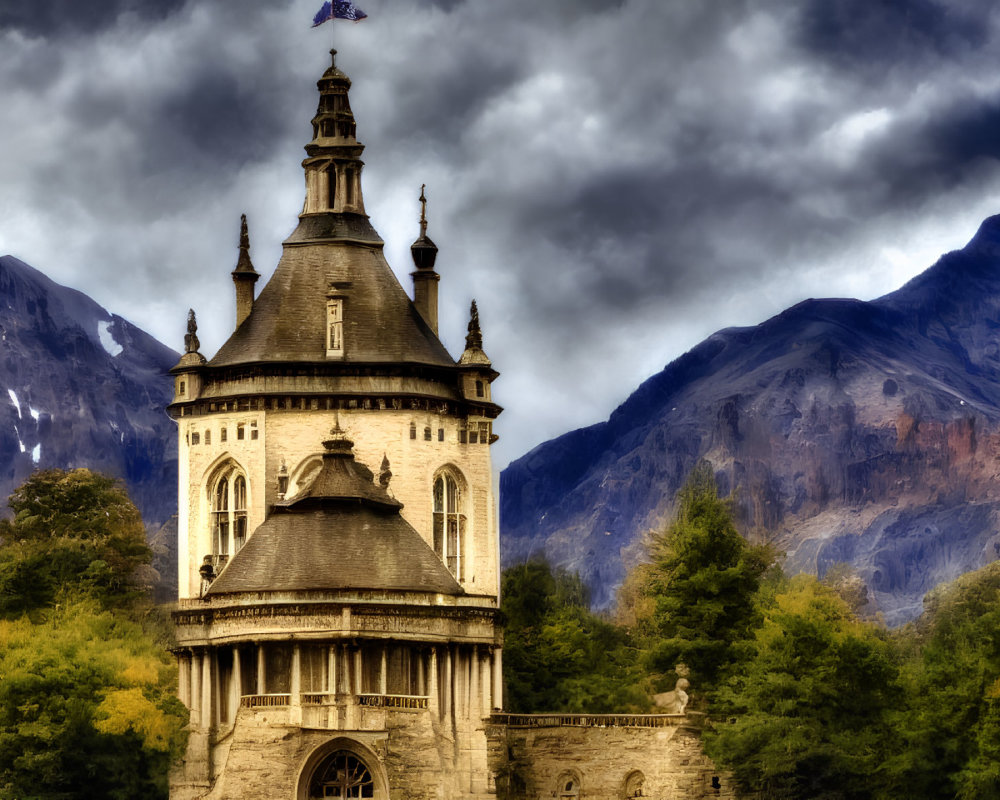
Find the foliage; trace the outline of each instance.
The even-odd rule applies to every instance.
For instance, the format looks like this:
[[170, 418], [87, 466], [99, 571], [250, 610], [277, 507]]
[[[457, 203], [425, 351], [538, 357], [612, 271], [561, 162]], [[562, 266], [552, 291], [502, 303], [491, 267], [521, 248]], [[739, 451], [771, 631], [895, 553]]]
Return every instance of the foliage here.
[[900, 716], [900, 729], [908, 747], [893, 766], [903, 782], [917, 797], [1000, 798], [1000, 608], [1000, 561], [932, 591], [925, 599], [925, 614], [903, 636], [914, 652], [907, 673], [910, 695], [913, 699], [909, 712]]
[[150, 555], [140, 514], [123, 489], [111, 478], [82, 469], [69, 471], [51, 470], [36, 472], [10, 496], [9, 505], [14, 514], [13, 519], [0, 521], [0, 616], [12, 617], [51, 605], [63, 590], [88, 591], [107, 605], [123, 604], [135, 594], [132, 579], [138, 566], [149, 563]]
[[696, 466], [678, 495], [676, 518], [665, 531], [652, 538], [651, 563], [643, 568], [644, 593], [653, 601], [647, 605], [647, 617], [639, 627], [647, 642], [646, 663], [654, 675], [669, 676], [680, 662], [689, 668], [694, 685], [710, 691], [740, 659], [740, 645], [749, 640], [760, 617], [758, 595], [763, 579], [774, 558], [770, 547], [748, 544], [735, 528], [729, 502], [719, 498], [711, 465], [704, 460]]
[[26, 618], [0, 621], [0, 798], [8, 800], [75, 798], [81, 796], [81, 787], [86, 786], [86, 797], [98, 798], [166, 797], [166, 778], [169, 761], [181, 753], [187, 714], [172, 692], [176, 672], [168, 653], [141, 625], [99, 607], [91, 598], [71, 602], [49, 613], [43, 623], [33, 623]]
[[887, 634], [874, 624], [859, 621], [844, 601], [831, 589], [802, 574], [777, 595], [755, 637], [746, 661], [717, 696], [730, 719], [705, 735], [708, 754], [731, 771], [740, 789], [772, 798], [847, 800], [895, 796], [887, 789], [893, 784], [885, 766], [895, 752], [896, 740], [893, 712], [904, 700], [897, 653]]
[[0, 522], [0, 800], [55, 799], [85, 796], [95, 798], [167, 797], [167, 767], [183, 748], [188, 713], [172, 693], [177, 671], [167, 651], [166, 619], [132, 582], [136, 570], [150, 560], [140, 515], [123, 490], [112, 479], [83, 470], [37, 472], [9, 499], [14, 519]]
[[502, 578], [502, 610], [506, 618], [504, 657], [504, 672], [506, 684], [506, 708], [516, 714], [558, 710], [573, 713], [609, 713], [643, 707], [647, 702], [644, 694], [636, 689], [636, 659], [623, 631], [590, 612], [588, 591], [578, 576], [561, 571], [553, 572], [547, 563], [536, 561], [508, 568]]

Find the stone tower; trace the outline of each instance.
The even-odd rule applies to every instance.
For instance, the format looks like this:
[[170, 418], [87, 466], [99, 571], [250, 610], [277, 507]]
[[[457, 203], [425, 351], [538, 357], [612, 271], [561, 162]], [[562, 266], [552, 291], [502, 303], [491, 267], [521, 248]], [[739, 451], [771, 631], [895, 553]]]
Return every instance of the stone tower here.
[[501, 648], [496, 622], [499, 572], [497, 519], [491, 466], [492, 423], [501, 410], [491, 401], [490, 384], [497, 377], [483, 348], [475, 304], [465, 351], [456, 362], [437, 337], [437, 248], [426, 235], [426, 214], [413, 249], [415, 303], [406, 295], [383, 257], [383, 243], [364, 212], [361, 151], [348, 96], [351, 82], [333, 61], [319, 81], [319, 104], [305, 153], [305, 204], [273, 275], [256, 298], [245, 219], [236, 269], [236, 329], [211, 360], [200, 354], [193, 312], [169, 412], [179, 425], [179, 604], [175, 614], [180, 695], [191, 711], [188, 755], [171, 778], [171, 798], [321, 797], [476, 798], [493, 795], [483, 718], [501, 705]]

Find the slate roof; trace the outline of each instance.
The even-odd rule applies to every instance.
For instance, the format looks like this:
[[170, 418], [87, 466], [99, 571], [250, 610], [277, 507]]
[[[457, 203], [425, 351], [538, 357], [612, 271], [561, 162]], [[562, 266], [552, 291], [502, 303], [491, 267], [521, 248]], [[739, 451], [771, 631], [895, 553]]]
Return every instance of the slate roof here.
[[371, 480], [372, 472], [354, 460], [350, 441], [336, 437], [326, 443], [322, 470], [305, 490], [276, 508], [263, 524], [259, 526], [240, 551], [233, 556], [205, 595], [209, 597], [232, 593], [352, 589], [361, 590], [415, 591], [459, 595], [465, 592], [432, 549], [399, 513], [402, 505]]
[[[413, 363], [454, 368], [455, 362], [415, 308], [383, 257], [381, 241], [364, 214], [329, 213], [302, 217], [299, 226], [287, 241], [277, 269], [254, 303], [250, 315], [209, 362], [210, 367], [272, 362], [377, 363]], [[326, 302], [331, 293], [343, 299], [343, 359], [326, 358]]]

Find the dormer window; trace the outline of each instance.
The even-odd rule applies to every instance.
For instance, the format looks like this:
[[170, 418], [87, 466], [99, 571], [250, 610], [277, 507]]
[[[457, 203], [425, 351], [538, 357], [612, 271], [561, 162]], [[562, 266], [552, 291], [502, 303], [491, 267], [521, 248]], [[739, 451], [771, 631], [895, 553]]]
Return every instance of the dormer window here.
[[339, 298], [333, 298], [327, 300], [327, 311], [326, 352], [327, 358], [342, 358], [344, 354], [343, 327], [343, 300]]

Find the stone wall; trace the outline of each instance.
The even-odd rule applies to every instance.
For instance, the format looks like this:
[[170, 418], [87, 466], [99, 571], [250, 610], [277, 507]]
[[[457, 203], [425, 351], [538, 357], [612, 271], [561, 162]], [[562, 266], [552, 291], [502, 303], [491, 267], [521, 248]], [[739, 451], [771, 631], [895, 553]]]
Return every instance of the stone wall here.
[[733, 800], [735, 794], [728, 780], [703, 753], [699, 726], [682, 717], [667, 727], [581, 726], [520, 727], [492, 724], [487, 727], [490, 769], [495, 773], [498, 800], [535, 800], [570, 797], [610, 800], [636, 796], [658, 798], [662, 800]]

